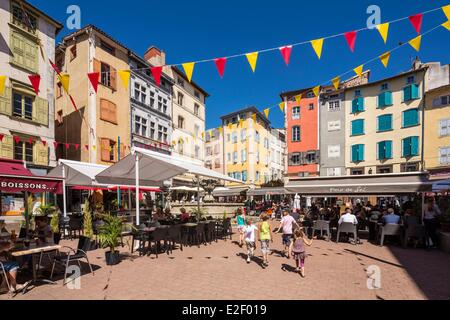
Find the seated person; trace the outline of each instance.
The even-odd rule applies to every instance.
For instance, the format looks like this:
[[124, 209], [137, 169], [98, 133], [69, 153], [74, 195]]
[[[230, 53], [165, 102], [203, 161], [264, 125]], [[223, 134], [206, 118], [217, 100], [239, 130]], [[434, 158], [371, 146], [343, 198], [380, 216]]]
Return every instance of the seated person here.
[[[4, 243], [0, 243], [0, 262], [2, 263], [5, 270], [8, 281], [11, 288], [9, 289], [11, 293], [15, 293], [23, 289], [24, 285], [18, 285], [16, 281], [18, 268], [19, 268], [19, 263], [15, 262], [8, 259], [8, 252], [12, 249], [11, 243], [8, 242]], [[2, 281], [0, 284], [0, 292], [4, 292], [4, 288], [8, 290], [7, 285], [6, 279], [2, 276]]]
[[8, 230], [6, 229], [5, 224], [3, 220], [0, 220], [0, 233], [6, 233], [4, 234], [8, 233], [9, 234]]
[[386, 215], [384, 215], [382, 221], [383, 221], [383, 225], [388, 224], [399, 224], [400, 220], [400, 216], [395, 214], [395, 212], [393, 208], [389, 208]]
[[153, 216], [153, 220], [159, 221], [164, 220], [166, 220], [166, 217], [163, 212], [162, 208], [157, 208], [157, 209], [154, 215]]
[[339, 225], [343, 223], [349, 223], [358, 224], [358, 221], [355, 215], [353, 214], [351, 209], [350, 208], [346, 208], [345, 214], [341, 216], [338, 222]]
[[187, 212], [185, 208], [181, 208], [180, 210], [181, 214], [180, 218], [182, 223], [186, 223], [188, 222], [190, 218], [190, 214]]
[[167, 207], [164, 211], [164, 216], [165, 214], [166, 219], [172, 219], [174, 218], [172, 214], [171, 215], [171, 210], [168, 208]]
[[49, 244], [51, 245], [54, 244], [54, 240], [53, 233], [51, 227], [48, 223], [48, 218], [46, 217], [36, 217], [35, 219], [36, 225], [35, 232], [38, 238], [40, 243]]

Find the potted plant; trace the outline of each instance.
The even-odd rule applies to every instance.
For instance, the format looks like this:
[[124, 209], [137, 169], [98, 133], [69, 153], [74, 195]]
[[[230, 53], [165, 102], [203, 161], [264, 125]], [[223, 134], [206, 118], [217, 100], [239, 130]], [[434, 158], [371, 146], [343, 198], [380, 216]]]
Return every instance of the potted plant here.
[[226, 209], [223, 214], [223, 220], [226, 220], [227, 218], [227, 214]]
[[87, 200], [83, 208], [83, 232], [85, 237], [91, 240], [91, 250], [93, 250], [97, 249], [97, 244], [94, 240], [93, 242], [92, 240], [94, 236], [93, 225], [92, 215], [90, 209], [89, 203]]
[[199, 222], [203, 216], [207, 215], [207, 210], [200, 208], [194, 208], [193, 210], [192, 208], [191, 214], [196, 215], [198, 220]]
[[61, 238], [61, 236], [59, 226], [59, 213], [57, 210], [53, 210], [52, 218], [51, 218], [50, 222], [50, 226], [53, 233], [54, 241], [55, 244], [58, 244]]
[[119, 246], [121, 233], [123, 228], [123, 222], [121, 218], [112, 215], [108, 213], [104, 215], [103, 219], [105, 224], [99, 228], [99, 233], [98, 237], [100, 244], [102, 248], [109, 248], [109, 251], [105, 252], [106, 265], [117, 265], [120, 261], [120, 256], [119, 251], [115, 250]]

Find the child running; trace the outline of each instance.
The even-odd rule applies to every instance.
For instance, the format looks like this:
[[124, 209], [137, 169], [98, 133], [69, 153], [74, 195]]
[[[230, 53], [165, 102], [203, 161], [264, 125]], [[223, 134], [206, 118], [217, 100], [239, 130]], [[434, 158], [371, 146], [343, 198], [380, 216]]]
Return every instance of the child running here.
[[290, 215], [288, 211], [283, 211], [283, 216], [280, 223], [279, 228], [275, 230], [278, 232], [281, 228], [282, 230], [282, 242], [284, 246], [283, 255], [287, 255], [288, 260], [290, 258], [289, 249], [290, 246], [292, 242], [294, 225], [298, 228], [300, 228], [294, 218]]
[[306, 235], [304, 234], [303, 229], [296, 229], [294, 233], [294, 240], [291, 244], [289, 249], [290, 253], [293, 257], [296, 263], [296, 272], [300, 272], [300, 275], [305, 279], [305, 265], [304, 267], [306, 255], [305, 244], [311, 247], [312, 240], [308, 239]]
[[241, 247], [243, 246], [244, 236], [244, 230], [246, 226], [245, 221], [245, 215], [242, 209], [240, 208], [238, 208], [237, 213], [237, 221], [239, 236], [239, 246]]
[[272, 229], [268, 221], [270, 218], [267, 214], [263, 214], [261, 217], [262, 221], [259, 226], [259, 230], [258, 228], [260, 239], [261, 244], [261, 248], [263, 255], [263, 267], [267, 267], [269, 265], [268, 256], [270, 252], [270, 247], [268, 243], [273, 242]]
[[254, 255], [254, 249], [256, 248], [255, 243], [255, 233], [258, 228], [253, 224], [252, 220], [248, 219], [247, 220], [247, 225], [244, 229], [245, 236], [245, 240], [247, 251], [247, 263], [251, 263], [251, 259]]

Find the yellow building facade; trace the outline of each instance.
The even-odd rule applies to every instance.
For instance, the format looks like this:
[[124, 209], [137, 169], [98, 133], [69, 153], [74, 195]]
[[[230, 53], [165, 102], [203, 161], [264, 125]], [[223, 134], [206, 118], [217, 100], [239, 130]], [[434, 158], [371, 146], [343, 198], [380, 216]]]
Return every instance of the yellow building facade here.
[[[245, 186], [260, 186], [270, 180], [270, 170], [269, 166], [270, 158], [270, 122], [254, 107], [249, 107], [221, 117], [223, 134], [223, 162], [225, 165], [225, 174], [238, 180], [241, 180]], [[242, 184], [229, 183], [228, 187], [242, 187]]]

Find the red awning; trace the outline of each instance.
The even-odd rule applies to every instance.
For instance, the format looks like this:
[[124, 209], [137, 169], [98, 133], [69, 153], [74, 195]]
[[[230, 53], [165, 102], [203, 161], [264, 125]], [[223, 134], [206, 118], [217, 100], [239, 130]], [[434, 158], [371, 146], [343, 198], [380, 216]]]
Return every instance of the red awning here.
[[13, 160], [7, 159], [0, 159], [0, 175], [19, 176], [33, 176], [33, 174], [27, 169], [25, 167], [22, 161]]
[[75, 186], [70, 188], [73, 190], [77, 190], [90, 191], [95, 191], [99, 190], [106, 191], [110, 190], [108, 188], [98, 187], [79, 186]]
[[[152, 188], [144, 187], [140, 187], [139, 190], [141, 192], [160, 192], [162, 191], [158, 188]], [[127, 191], [130, 189], [131, 191], [135, 191], [135, 187], [124, 187], [120, 186], [120, 190], [123, 191]], [[118, 187], [112, 187], [108, 189], [112, 191], [117, 191]]]
[[3, 192], [10, 193], [25, 192], [36, 193], [49, 192], [54, 193], [61, 194], [63, 190], [62, 181], [58, 180], [54, 180], [31, 176], [32, 177], [24, 177], [0, 176], [0, 191]]

